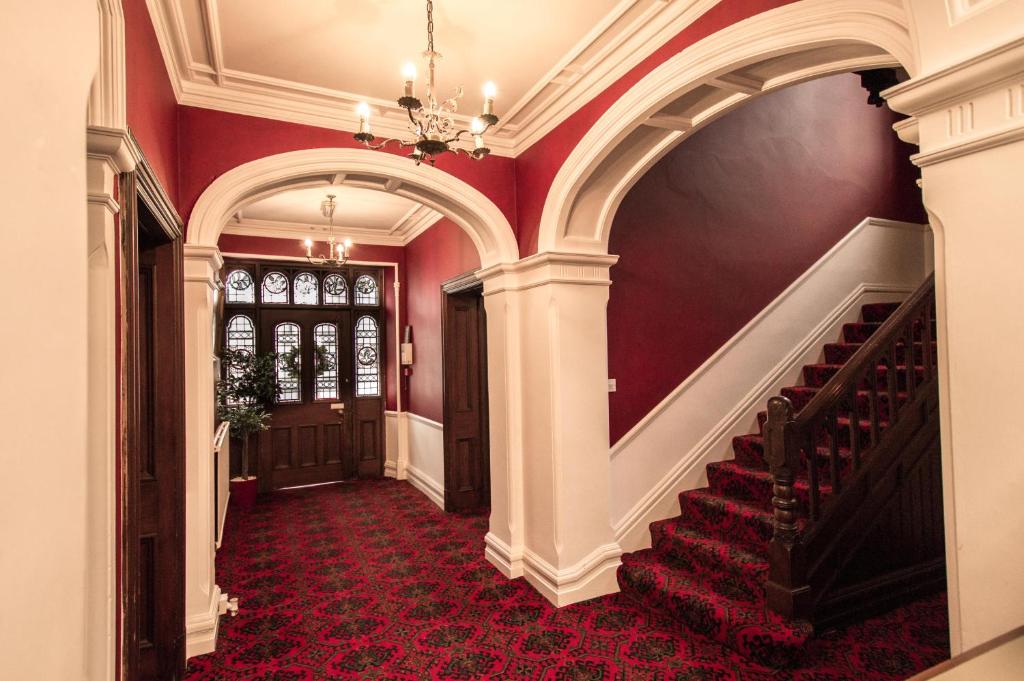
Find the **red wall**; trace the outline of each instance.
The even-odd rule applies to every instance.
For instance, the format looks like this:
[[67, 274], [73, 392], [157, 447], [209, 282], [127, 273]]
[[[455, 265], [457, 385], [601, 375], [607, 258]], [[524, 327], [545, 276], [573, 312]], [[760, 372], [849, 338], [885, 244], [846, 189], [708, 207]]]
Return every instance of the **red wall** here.
[[178, 120], [178, 107], [150, 17], [144, 0], [124, 0], [123, 7], [125, 23], [126, 91], [126, 109], [128, 125], [168, 195], [180, 212], [178, 159], [179, 147]]
[[441, 328], [441, 284], [447, 280], [478, 268], [480, 264], [479, 256], [473, 243], [464, 231], [449, 219], [443, 219], [406, 246], [408, 321], [413, 328], [414, 358], [413, 373], [409, 382], [409, 411], [441, 423], [443, 416], [442, 390], [443, 386]]
[[[234, 167], [267, 156], [296, 150], [326, 147], [355, 148], [362, 146], [352, 140], [352, 133], [184, 106], [180, 110], [180, 132], [184, 142], [181, 158], [182, 197], [182, 216], [186, 221], [198, 197], [218, 177]], [[515, 223], [515, 179], [514, 160], [494, 156], [479, 163], [464, 156], [452, 156], [438, 160], [436, 167], [468, 183], [483, 193], [500, 208], [514, 227]]]
[[[395, 378], [399, 369], [396, 340], [395, 312], [394, 267], [384, 267], [383, 292], [386, 324], [385, 405], [387, 410], [396, 410], [398, 399]], [[304, 249], [300, 240], [232, 235], [225, 234], [220, 237], [218, 246], [222, 253], [287, 257], [304, 257]], [[401, 308], [398, 322], [399, 328], [406, 324], [406, 280], [405, 249], [400, 247], [379, 246], [355, 244], [351, 252], [353, 261], [397, 264], [400, 287], [399, 303]], [[403, 403], [408, 399], [403, 383]]]
[[610, 437], [614, 443], [840, 239], [867, 216], [925, 222], [914, 168], [907, 159], [915, 149], [898, 141], [890, 126], [897, 118], [888, 110], [868, 106], [856, 75], [846, 74], [805, 83], [759, 98], [702, 129], [663, 158], [628, 194], [614, 219], [609, 251], [622, 257], [612, 271], [609, 309], [609, 377], [617, 379], [617, 392], [610, 394]]

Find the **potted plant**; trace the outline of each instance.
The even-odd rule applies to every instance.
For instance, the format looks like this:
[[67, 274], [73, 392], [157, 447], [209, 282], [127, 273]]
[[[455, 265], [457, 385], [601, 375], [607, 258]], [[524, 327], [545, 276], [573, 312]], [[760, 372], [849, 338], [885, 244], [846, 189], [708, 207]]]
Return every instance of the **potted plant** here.
[[221, 359], [225, 367], [224, 377], [217, 385], [218, 417], [230, 423], [231, 434], [242, 441], [242, 478], [250, 479], [248, 448], [250, 435], [268, 429], [269, 412], [273, 407], [280, 393], [275, 370], [277, 361], [276, 353], [253, 354], [246, 351], [224, 349]]

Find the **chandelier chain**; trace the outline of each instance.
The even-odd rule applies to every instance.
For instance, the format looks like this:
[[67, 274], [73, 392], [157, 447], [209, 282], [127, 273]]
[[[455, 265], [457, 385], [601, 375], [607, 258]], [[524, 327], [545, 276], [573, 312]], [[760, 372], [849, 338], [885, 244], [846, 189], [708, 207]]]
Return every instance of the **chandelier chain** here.
[[434, 51], [433, 32], [433, 4], [432, 0], [427, 0], [427, 31], [428, 43], [427, 50], [432, 56]]

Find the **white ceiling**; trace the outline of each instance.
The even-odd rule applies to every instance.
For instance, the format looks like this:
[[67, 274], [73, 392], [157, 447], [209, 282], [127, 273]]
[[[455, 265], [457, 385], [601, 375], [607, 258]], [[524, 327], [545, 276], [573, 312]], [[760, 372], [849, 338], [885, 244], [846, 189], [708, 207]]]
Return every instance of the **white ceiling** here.
[[260, 198], [240, 208], [226, 227], [225, 233], [288, 238], [301, 238], [326, 234], [329, 229], [328, 222], [321, 214], [320, 206], [329, 194], [334, 194], [337, 205], [334, 218], [335, 231], [339, 236], [350, 237], [358, 243], [405, 245], [441, 218], [440, 214], [416, 201], [394, 193], [352, 186], [317, 183], [316, 186], [303, 186], [282, 190]]
[[[401, 67], [407, 61], [417, 62], [423, 86], [425, 37], [425, 0], [146, 0], [179, 103], [346, 130], [356, 125], [354, 105], [365, 100], [374, 108], [375, 133], [387, 135], [404, 134], [408, 121], [395, 102], [402, 90]], [[460, 108], [463, 123], [480, 111], [482, 83], [494, 80], [499, 91], [495, 109], [502, 121], [489, 135], [488, 145], [495, 154], [513, 156], [529, 146], [719, 0], [435, 0], [435, 48], [445, 56], [438, 66], [438, 88], [443, 94], [460, 85], [466, 89]]]

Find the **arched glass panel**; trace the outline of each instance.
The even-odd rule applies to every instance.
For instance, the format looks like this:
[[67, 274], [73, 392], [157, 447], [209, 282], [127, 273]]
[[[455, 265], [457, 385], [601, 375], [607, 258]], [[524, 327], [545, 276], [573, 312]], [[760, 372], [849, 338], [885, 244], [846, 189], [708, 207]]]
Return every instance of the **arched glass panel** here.
[[288, 304], [288, 280], [286, 276], [280, 272], [268, 272], [263, 279], [261, 297], [262, 303], [281, 304]]
[[338, 331], [336, 324], [322, 323], [314, 326], [315, 360], [315, 399], [337, 399], [339, 392]]
[[319, 283], [316, 277], [312, 273], [304, 272], [297, 275], [294, 280], [293, 287], [293, 303], [299, 305], [315, 305], [319, 304]]
[[238, 269], [231, 272], [226, 281], [225, 299], [227, 303], [247, 303], [251, 304], [255, 303], [255, 288], [252, 276], [246, 270]]
[[380, 396], [380, 383], [379, 334], [377, 321], [368, 316], [363, 316], [357, 321], [355, 329], [356, 387], [356, 395], [361, 397], [370, 396]]
[[232, 350], [243, 351], [251, 354], [255, 354], [255, 338], [254, 325], [250, 317], [246, 315], [234, 315], [229, 321], [226, 330], [226, 347]]
[[372, 276], [363, 274], [357, 278], [354, 286], [355, 294], [355, 303], [358, 305], [375, 305], [379, 304], [378, 288], [376, 280]]
[[274, 333], [274, 347], [277, 354], [276, 375], [280, 390], [278, 402], [283, 403], [301, 401], [301, 330], [297, 324], [290, 322], [284, 322], [275, 326]]
[[324, 280], [324, 303], [330, 305], [344, 305], [348, 304], [348, 288], [344, 277], [339, 274], [330, 274]]

